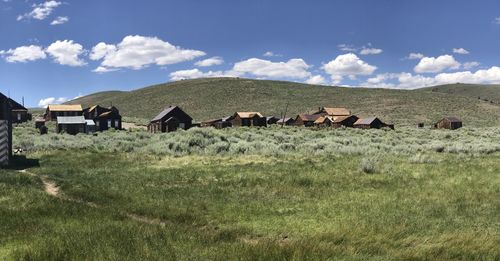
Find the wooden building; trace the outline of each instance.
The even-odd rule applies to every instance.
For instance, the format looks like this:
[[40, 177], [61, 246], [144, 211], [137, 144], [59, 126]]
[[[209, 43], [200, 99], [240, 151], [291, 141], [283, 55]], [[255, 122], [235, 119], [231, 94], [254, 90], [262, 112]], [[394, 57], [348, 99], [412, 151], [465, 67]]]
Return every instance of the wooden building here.
[[279, 119], [280, 118], [278, 118], [274, 116], [268, 116], [270, 117], [266, 117], [266, 121], [267, 125], [271, 125], [276, 124]]
[[237, 112], [227, 121], [231, 122], [232, 127], [243, 126], [249, 127], [254, 126], [259, 127], [263, 127], [267, 126], [267, 119], [261, 113], [257, 112]]
[[314, 122], [322, 115], [318, 114], [300, 114], [296, 117], [294, 125], [299, 126], [311, 127], [315, 125]]
[[227, 121], [227, 118], [221, 118], [217, 119], [214, 119], [202, 122], [200, 125], [200, 127], [212, 127], [217, 129], [221, 129], [225, 128], [232, 127], [232, 125], [230, 121]]
[[313, 114], [318, 114], [324, 116], [350, 116], [351, 114], [351, 113], [348, 109], [341, 107], [320, 107], [317, 112]]
[[171, 106], [166, 108], [154, 118], [151, 121], [148, 125], [148, 131], [152, 132], [152, 133], [176, 131], [178, 129], [182, 129], [186, 130], [192, 127], [192, 123], [193, 119], [178, 106]]
[[12, 123], [21, 123], [26, 122], [32, 119], [32, 115], [29, 113], [27, 108], [13, 100], [14, 99], [9, 98], [9, 101], [11, 109], [11, 115]]
[[314, 125], [320, 127], [331, 127], [333, 124], [333, 117], [329, 116], [321, 116], [314, 121]]
[[357, 116], [353, 115], [348, 115], [350, 116], [339, 116], [333, 117], [333, 122], [332, 127], [336, 128], [345, 127], [353, 127], [354, 125], [359, 119]]
[[122, 130], [122, 117], [120, 114], [118, 109], [114, 106], [107, 108], [97, 105], [84, 110], [84, 114], [86, 119], [90, 119], [94, 121], [95, 125], [96, 131], [105, 131], [111, 129]]
[[81, 105], [48, 105], [44, 118], [48, 121], [53, 121], [57, 120], [57, 117], [81, 116], [83, 116], [83, 110]]
[[281, 125], [290, 126], [294, 125], [295, 121], [295, 119], [288, 117], [287, 118], [283, 118], [278, 120], [276, 124]]
[[11, 105], [8, 98], [4, 95], [0, 93], [0, 166], [6, 166], [9, 164], [12, 157], [12, 118]]
[[86, 133], [86, 121], [84, 117], [85, 116], [58, 116], [57, 119], [56, 128], [56, 132], [59, 133], [66, 133], [71, 135], [75, 135], [79, 133]]
[[383, 122], [379, 119], [375, 117], [372, 117], [368, 118], [361, 118], [356, 121], [353, 125], [354, 128], [369, 129], [380, 129], [386, 127], [392, 129], [394, 129], [394, 125], [392, 124], [387, 124]]
[[434, 127], [438, 129], [446, 129], [453, 130], [461, 128], [463, 125], [462, 121], [459, 119], [455, 117], [446, 117], [442, 119], [435, 124]]

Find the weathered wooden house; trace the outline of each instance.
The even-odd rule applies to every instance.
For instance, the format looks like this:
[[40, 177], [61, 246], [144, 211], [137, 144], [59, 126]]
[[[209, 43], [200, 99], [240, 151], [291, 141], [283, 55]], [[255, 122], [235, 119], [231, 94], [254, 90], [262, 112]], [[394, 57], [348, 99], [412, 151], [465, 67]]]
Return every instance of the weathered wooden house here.
[[237, 112], [227, 121], [231, 122], [232, 127], [242, 126], [246, 126], [249, 127], [254, 126], [259, 127], [263, 127], [267, 126], [267, 119], [261, 113], [257, 112]]
[[26, 122], [32, 119], [32, 115], [29, 113], [27, 108], [13, 100], [14, 99], [9, 98], [9, 101], [11, 109], [11, 115], [12, 123], [21, 123]]
[[217, 129], [221, 129], [225, 128], [232, 127], [231, 121], [226, 120], [231, 117], [227, 117], [225, 118], [214, 119], [206, 121], [205, 121], [200, 124], [200, 127], [212, 127]]
[[44, 118], [48, 121], [53, 121], [57, 120], [57, 117], [81, 116], [83, 116], [83, 110], [81, 105], [48, 105]]
[[192, 123], [193, 119], [178, 106], [171, 106], [166, 108], [159, 114], [154, 118], [151, 121], [148, 125], [148, 131], [153, 133], [164, 132], [170, 132], [175, 131], [178, 129], [184, 129], [186, 130], [192, 127]]
[[5, 166], [9, 164], [12, 157], [12, 118], [11, 105], [8, 98], [4, 95], [0, 93], [0, 166]]
[[58, 116], [57, 119], [56, 128], [56, 132], [59, 133], [66, 133], [71, 135], [75, 135], [79, 133], [86, 133], [86, 121], [84, 117], [85, 116]]
[[340, 107], [320, 107], [317, 112], [313, 113], [316, 114], [318, 114], [324, 116], [347, 116], [351, 115], [351, 113], [348, 109]]
[[446, 117], [442, 119], [435, 124], [434, 127], [438, 129], [446, 129], [453, 130], [461, 128], [463, 125], [462, 121], [459, 119], [455, 117]]
[[122, 128], [122, 117], [120, 114], [118, 109], [114, 107], [109, 107], [111, 108], [106, 108], [106, 111], [98, 115], [98, 116], [92, 119], [94, 120], [96, 127], [96, 131], [105, 131], [111, 129], [121, 130]]
[[267, 125], [271, 125], [276, 124], [279, 119], [280, 118], [278, 118], [274, 116], [268, 116], [270, 117], [266, 117], [266, 121]]
[[350, 116], [337, 116], [333, 117], [333, 122], [332, 126], [333, 128], [348, 127], [353, 127], [356, 121], [360, 120], [359, 119], [357, 116], [353, 115], [348, 115]]
[[291, 126], [294, 125], [295, 121], [295, 119], [288, 117], [287, 118], [283, 118], [278, 120], [277, 123], [279, 125]]
[[331, 127], [333, 124], [333, 117], [329, 116], [321, 116], [314, 121], [314, 125], [320, 127]]
[[354, 128], [369, 129], [380, 129], [386, 127], [392, 129], [394, 129], [394, 125], [392, 124], [387, 124], [383, 122], [379, 119], [375, 117], [372, 117], [368, 118], [361, 118], [356, 121], [353, 125]]
[[300, 126], [310, 127], [314, 126], [314, 122], [322, 115], [319, 114], [299, 114], [295, 119], [295, 125]]

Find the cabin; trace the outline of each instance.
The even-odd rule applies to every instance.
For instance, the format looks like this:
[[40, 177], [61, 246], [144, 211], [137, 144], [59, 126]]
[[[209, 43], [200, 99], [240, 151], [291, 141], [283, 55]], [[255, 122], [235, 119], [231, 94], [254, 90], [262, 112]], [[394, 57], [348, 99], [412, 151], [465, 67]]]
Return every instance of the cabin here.
[[311, 127], [315, 125], [314, 122], [322, 115], [318, 114], [301, 114], [296, 117], [294, 125], [299, 126]]
[[97, 117], [93, 118], [96, 127], [96, 131], [105, 131], [111, 129], [121, 130], [122, 128], [122, 117], [119, 112], [115, 107], [110, 107], [107, 111], [100, 114]]
[[459, 119], [455, 117], [445, 117], [436, 123], [434, 126], [437, 129], [446, 129], [453, 130], [461, 128], [463, 125], [462, 121]]
[[71, 135], [75, 135], [79, 133], [86, 133], [86, 121], [84, 117], [85, 116], [58, 116], [57, 118], [56, 131], [58, 133], [66, 133]]
[[200, 127], [206, 128], [207, 127], [212, 127], [217, 129], [221, 129], [225, 128], [232, 127], [232, 123], [226, 120], [228, 118], [221, 118], [219, 119], [214, 119], [202, 122], [200, 125]]
[[369, 129], [380, 129], [386, 127], [392, 129], [394, 129], [394, 125], [392, 124], [387, 124], [383, 122], [379, 119], [375, 117], [372, 117], [368, 118], [361, 118], [356, 121], [353, 125], [354, 128]]
[[339, 116], [333, 117], [333, 121], [332, 126], [334, 128], [349, 127], [353, 127], [354, 125], [359, 119], [357, 116], [353, 115], [348, 115], [350, 116]]
[[153, 133], [166, 132], [170, 132], [175, 131], [178, 129], [182, 129], [186, 130], [192, 127], [192, 123], [193, 119], [178, 106], [170, 106], [166, 108], [155, 117], [151, 121], [148, 125], [148, 131]]
[[8, 166], [12, 157], [12, 118], [11, 105], [8, 98], [0, 92], [0, 166]]
[[351, 114], [351, 113], [348, 109], [340, 107], [322, 107], [318, 109], [318, 111], [314, 113], [315, 115], [328, 116], [350, 116]]
[[280, 118], [278, 118], [274, 116], [268, 116], [270, 117], [266, 117], [266, 121], [267, 125], [271, 125], [276, 124], [279, 119]]
[[14, 99], [9, 98], [9, 101], [11, 109], [11, 114], [12, 123], [23, 123], [28, 121], [32, 119], [32, 115], [29, 113], [27, 108], [13, 100]]
[[47, 121], [53, 121], [57, 120], [57, 117], [64, 117], [79, 116], [83, 116], [83, 110], [81, 105], [48, 105], [44, 117]]
[[330, 116], [320, 116], [315, 122], [314, 120], [314, 125], [320, 127], [331, 127], [333, 124], [333, 118]]
[[281, 125], [290, 126], [294, 125], [295, 121], [295, 119], [288, 117], [287, 118], [283, 118], [278, 120], [276, 124]]
[[260, 127], [266, 127], [267, 125], [267, 119], [261, 113], [257, 112], [237, 112], [229, 119], [227, 120], [232, 123], [230, 124], [234, 127], [239, 126], [253, 127], [251, 126]]

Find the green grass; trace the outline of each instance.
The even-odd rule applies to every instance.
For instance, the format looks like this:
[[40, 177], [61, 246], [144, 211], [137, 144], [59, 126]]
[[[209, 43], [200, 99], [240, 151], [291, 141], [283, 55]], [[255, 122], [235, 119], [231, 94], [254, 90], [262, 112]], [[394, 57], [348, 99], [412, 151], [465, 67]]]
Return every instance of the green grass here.
[[[71, 103], [81, 103], [85, 106], [100, 104], [104, 106], [115, 105], [120, 109], [123, 116], [133, 118], [151, 119], [169, 105], [179, 105], [197, 121], [228, 116], [237, 111], [259, 111], [267, 115], [279, 116], [285, 109], [286, 104], [289, 103], [287, 116], [295, 116], [300, 113], [312, 113], [321, 106], [341, 106], [349, 108], [353, 113], [361, 117], [376, 116], [387, 122], [413, 126], [420, 122], [431, 124], [445, 116], [455, 116], [461, 118], [466, 126], [500, 126], [500, 105], [476, 99], [478, 95], [449, 94], [433, 91], [429, 89], [413, 91], [403, 90], [357, 88], [347, 88], [324, 86], [316, 86], [290, 82], [224, 78], [205, 79], [187, 80], [152, 86], [128, 92], [105, 92], [93, 94], [70, 102]], [[470, 85], [467, 90], [472, 94], [476, 89]], [[498, 87], [494, 92], [499, 94]]]
[[443, 93], [453, 95], [459, 95], [473, 98], [482, 100], [493, 104], [500, 105], [500, 85], [492, 85], [470, 84], [447, 84], [449, 85], [444, 85], [419, 89], [422, 91], [430, 91], [439, 93]]

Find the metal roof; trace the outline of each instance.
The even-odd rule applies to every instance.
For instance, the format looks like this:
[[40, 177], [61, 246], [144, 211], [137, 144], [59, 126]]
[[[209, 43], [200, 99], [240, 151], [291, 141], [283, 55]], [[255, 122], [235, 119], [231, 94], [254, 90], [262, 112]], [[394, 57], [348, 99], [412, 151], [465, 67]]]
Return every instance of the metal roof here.
[[455, 117], [445, 117], [443, 120], [445, 119], [451, 122], [461, 122], [461, 120]]
[[262, 118], [264, 116], [261, 113], [257, 112], [236, 112], [237, 115], [241, 118], [252, 118], [256, 116], [257, 114], [257, 116]]
[[[166, 108], [154, 118], [150, 121], [153, 122], [158, 121], [165, 117], [166, 116], [170, 113], [175, 109], [177, 108], [182, 111], [183, 110], [179, 108], [181, 107], [175, 106], [170, 106]], [[191, 117], [184, 112], [188, 117], [192, 119]]]
[[82, 106], [80, 105], [48, 105], [48, 110], [51, 111], [83, 111]]
[[92, 120], [84, 120], [86, 121], [86, 125], [89, 126], [95, 126], [95, 122]]
[[57, 119], [57, 124], [86, 124], [86, 120], [85, 120], [84, 116], [58, 116]]
[[375, 117], [371, 117], [369, 118], [365, 118], [359, 119], [353, 124], [356, 125], [369, 125], [374, 122], [374, 121], [378, 119]]
[[285, 123], [290, 121], [291, 120], [295, 120], [292, 118], [286, 118], [278, 120], [278, 123]]
[[318, 115], [304, 114], [300, 114], [298, 117], [304, 121], [315, 121], [320, 117], [322, 116]]

